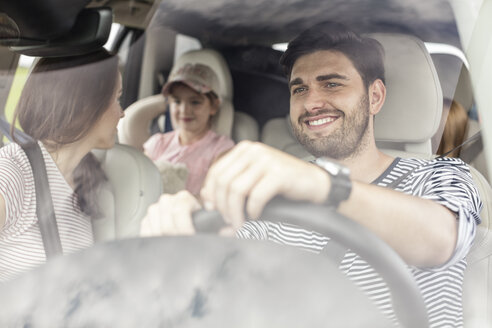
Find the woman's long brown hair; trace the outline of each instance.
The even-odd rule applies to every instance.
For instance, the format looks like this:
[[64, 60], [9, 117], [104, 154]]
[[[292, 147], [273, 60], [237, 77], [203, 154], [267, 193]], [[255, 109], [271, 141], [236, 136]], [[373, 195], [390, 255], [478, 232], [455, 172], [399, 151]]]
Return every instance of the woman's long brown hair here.
[[[450, 101], [446, 99], [444, 105], [449, 107], [449, 111], [445, 125], [441, 141], [436, 154], [442, 155], [462, 144], [466, 136], [468, 125], [468, 114], [461, 104], [454, 100]], [[460, 157], [461, 148], [458, 148], [446, 156], [451, 157]]]
[[[118, 58], [104, 50], [99, 51], [83, 56], [44, 58], [39, 60], [29, 77], [25, 85], [15, 112], [14, 123], [17, 119], [23, 130], [35, 140], [40, 140], [51, 151], [56, 150], [63, 146], [77, 141], [85, 136], [108, 108], [116, 91], [118, 68]], [[75, 185], [75, 191], [81, 211], [94, 218], [100, 215], [100, 211], [96, 204], [96, 188], [107, 179], [99, 163], [92, 153], [88, 153], [81, 161], [72, 174]]]

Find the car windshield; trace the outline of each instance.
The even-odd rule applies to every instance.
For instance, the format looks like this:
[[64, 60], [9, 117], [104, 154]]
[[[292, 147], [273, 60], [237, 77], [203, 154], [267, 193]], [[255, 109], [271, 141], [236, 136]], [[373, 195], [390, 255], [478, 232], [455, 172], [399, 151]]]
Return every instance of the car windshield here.
[[[69, 8], [54, 0], [42, 6], [31, 0], [19, 0], [25, 6], [0, 5], [0, 212], [0, 262], [0, 310], [0, 324], [54, 322], [67, 326], [193, 326], [198, 322], [215, 327], [227, 322], [236, 327], [311, 326], [332, 322], [334, 326], [357, 327], [369, 322], [379, 327], [403, 326], [456, 327], [478, 327], [488, 319], [476, 291], [487, 288], [482, 278], [471, 284], [474, 277], [490, 278], [481, 265], [491, 257], [489, 211], [492, 175], [492, 127], [492, 0], [141, 0], [73, 1]], [[49, 260], [39, 209], [38, 175], [29, 169], [34, 161], [16, 145], [38, 139], [48, 177], [61, 248], [71, 255]], [[304, 50], [298, 35], [338, 34], [340, 29], [363, 46], [360, 51], [314, 42]], [[398, 202], [388, 190], [423, 203], [405, 203], [406, 213], [391, 211]], [[149, 218], [170, 212], [183, 220], [153, 226]], [[403, 220], [412, 214], [425, 230], [405, 232]], [[415, 261], [410, 247], [398, 247], [415, 236], [415, 253], [424, 254]], [[433, 245], [455, 246], [444, 255], [430, 252]], [[358, 195], [369, 195], [355, 207], [348, 208]], [[87, 158], [91, 163], [83, 174], [76, 171]], [[267, 195], [256, 213], [251, 203]], [[43, 114], [28, 111], [49, 106]], [[254, 173], [234, 180], [249, 168]], [[260, 181], [263, 193], [253, 194]], [[363, 161], [373, 170], [361, 170]], [[29, 6], [41, 14], [34, 18]], [[46, 318], [50, 307], [56, 315]], [[46, 87], [37, 94], [36, 84]], [[69, 212], [68, 221], [58, 221]]]

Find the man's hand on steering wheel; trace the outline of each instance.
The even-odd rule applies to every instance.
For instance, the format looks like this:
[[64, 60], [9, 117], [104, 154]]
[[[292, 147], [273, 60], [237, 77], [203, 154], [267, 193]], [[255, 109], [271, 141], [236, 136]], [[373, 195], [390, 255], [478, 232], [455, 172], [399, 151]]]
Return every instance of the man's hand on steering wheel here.
[[195, 233], [191, 218], [193, 212], [202, 208], [197, 199], [189, 192], [185, 190], [172, 195], [166, 194], [161, 196], [158, 202], [149, 207], [146, 217], [142, 220], [141, 225], [140, 235], [146, 237], [164, 235], [190, 235]]
[[201, 192], [201, 196], [207, 209], [215, 209], [219, 211], [227, 222], [236, 230], [244, 223], [244, 211], [245, 207], [250, 218], [258, 218], [266, 204], [276, 195], [282, 195], [292, 200], [307, 201], [315, 203], [322, 203], [327, 197], [330, 187], [330, 179], [326, 172], [316, 166], [263, 144], [247, 141], [243, 141], [217, 161], [210, 169]]
[[[316, 166], [291, 156], [261, 143], [243, 141], [222, 157], [210, 168], [201, 193], [206, 208], [218, 210], [234, 232], [244, 224], [244, 211], [245, 207], [250, 218], [258, 218], [266, 204], [276, 195], [282, 195], [293, 200], [307, 201], [315, 203], [321, 203], [326, 199], [330, 186], [330, 181], [326, 172]], [[192, 213], [202, 208], [198, 200], [190, 193], [185, 190], [173, 195], [166, 194], [161, 196], [158, 202], [150, 206], [148, 212], [141, 225], [141, 236], [170, 235], [189, 235], [195, 233], [191, 217]], [[223, 229], [222, 234], [232, 234], [231, 230]]]

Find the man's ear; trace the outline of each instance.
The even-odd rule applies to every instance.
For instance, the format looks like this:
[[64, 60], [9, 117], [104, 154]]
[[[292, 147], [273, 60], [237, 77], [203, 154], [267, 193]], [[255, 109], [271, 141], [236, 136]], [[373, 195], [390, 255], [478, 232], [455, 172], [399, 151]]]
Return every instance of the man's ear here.
[[369, 98], [370, 112], [372, 115], [376, 115], [381, 109], [384, 103], [386, 95], [386, 89], [384, 84], [381, 79], [376, 79], [369, 87], [368, 94]]

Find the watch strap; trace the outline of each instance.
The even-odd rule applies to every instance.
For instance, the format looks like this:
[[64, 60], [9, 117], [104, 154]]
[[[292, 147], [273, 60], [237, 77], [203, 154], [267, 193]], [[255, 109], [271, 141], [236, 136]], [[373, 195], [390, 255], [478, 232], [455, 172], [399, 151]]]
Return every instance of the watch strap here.
[[320, 157], [313, 162], [329, 174], [331, 183], [330, 190], [327, 197], [326, 203], [334, 208], [338, 208], [339, 204], [343, 201], [348, 199], [351, 193], [352, 188], [352, 184], [350, 178], [350, 170], [346, 167], [327, 158]]
[[329, 193], [327, 199], [327, 203], [331, 206], [338, 208], [339, 204], [343, 201], [347, 200], [351, 193], [352, 188], [352, 184], [349, 176], [338, 174], [340, 175], [333, 175], [328, 172], [330, 175], [331, 184]]

